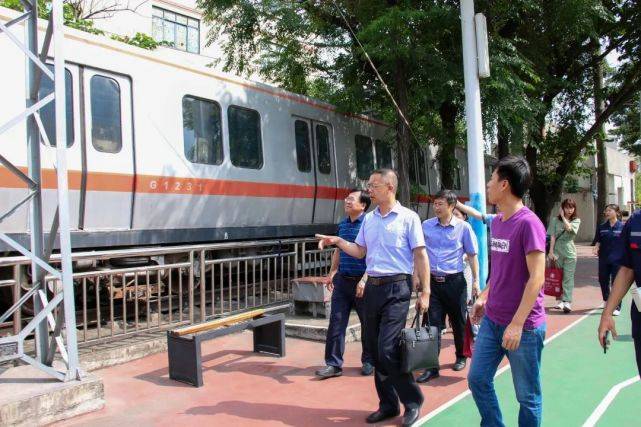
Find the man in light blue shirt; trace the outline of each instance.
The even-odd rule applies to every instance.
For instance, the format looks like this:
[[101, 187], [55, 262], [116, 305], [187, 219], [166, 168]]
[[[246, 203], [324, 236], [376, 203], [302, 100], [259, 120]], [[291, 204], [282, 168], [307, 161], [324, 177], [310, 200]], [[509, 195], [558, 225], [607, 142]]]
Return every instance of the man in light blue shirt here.
[[372, 172], [367, 186], [372, 202], [378, 205], [374, 211], [366, 214], [354, 244], [338, 237], [318, 235], [321, 250], [325, 245], [336, 245], [344, 252], [356, 258], [366, 257], [368, 279], [364, 294], [366, 339], [373, 354], [375, 370], [375, 384], [379, 399], [379, 409], [366, 418], [367, 423], [376, 423], [396, 416], [400, 413], [399, 400], [406, 406], [402, 426], [411, 426], [418, 418], [423, 400], [423, 396], [411, 373], [402, 373], [400, 369], [400, 354], [398, 340], [401, 330], [405, 327], [412, 290], [412, 272], [416, 275], [422, 289], [416, 305], [417, 310], [425, 312], [429, 305], [430, 282], [429, 273], [429, 262], [425, 249], [425, 242], [418, 215], [397, 202], [395, 196], [399, 180], [393, 170], [382, 169]]
[[[446, 314], [449, 318], [452, 325], [456, 350], [456, 359], [453, 369], [458, 372], [466, 367], [466, 359], [463, 354], [465, 325], [467, 310], [467, 284], [464, 274], [464, 256], [468, 256], [468, 261], [471, 267], [473, 279], [473, 290], [478, 290], [478, 265], [476, 261], [476, 255], [478, 251], [476, 238], [470, 225], [466, 222], [453, 215], [457, 200], [456, 194], [449, 190], [441, 190], [434, 198], [434, 209], [436, 216], [423, 222], [422, 227], [426, 242], [426, 247], [429, 258], [432, 289], [428, 314], [430, 324], [438, 326], [441, 330], [445, 328], [443, 321]], [[416, 380], [420, 382], [426, 382], [439, 376], [439, 369], [428, 369]]]

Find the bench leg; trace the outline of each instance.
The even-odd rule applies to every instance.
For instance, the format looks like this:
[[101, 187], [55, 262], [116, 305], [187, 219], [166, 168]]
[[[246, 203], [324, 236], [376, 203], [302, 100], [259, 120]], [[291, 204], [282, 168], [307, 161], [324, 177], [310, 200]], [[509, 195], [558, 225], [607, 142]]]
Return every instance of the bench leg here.
[[253, 332], [254, 352], [262, 352], [277, 355], [281, 357], [285, 357], [285, 323], [283, 320], [278, 321], [259, 326], [253, 328]]
[[174, 336], [167, 334], [168, 346], [169, 370], [169, 376], [171, 379], [183, 382], [199, 387], [203, 385], [201, 358], [201, 347], [199, 338], [188, 339]]

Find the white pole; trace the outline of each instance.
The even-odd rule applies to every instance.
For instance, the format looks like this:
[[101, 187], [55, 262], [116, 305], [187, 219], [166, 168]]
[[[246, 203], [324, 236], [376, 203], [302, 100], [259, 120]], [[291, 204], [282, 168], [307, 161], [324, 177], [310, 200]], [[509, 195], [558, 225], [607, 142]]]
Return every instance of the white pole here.
[[70, 231], [69, 222], [68, 187], [67, 165], [66, 104], [65, 71], [64, 53], [63, 0], [53, 0], [52, 5], [53, 20], [54, 66], [55, 111], [57, 182], [58, 186], [59, 234], [62, 275], [64, 311], [65, 319], [66, 342], [68, 357], [68, 367], [66, 381], [79, 379], [79, 365], [75, 316], [74, 290], [72, 272]]
[[[480, 91], [478, 72], [476, 39], [474, 21], [474, 0], [461, 0], [461, 16], [464, 74], [465, 96], [465, 106], [467, 134], [468, 176], [470, 200], [470, 205], [482, 213], [486, 211], [484, 160], [484, 149], [482, 127]], [[471, 224], [477, 237], [479, 248], [479, 264], [480, 268], [479, 279], [481, 288], [485, 287], [488, 272], [487, 231], [485, 224], [478, 220], [471, 219]]]

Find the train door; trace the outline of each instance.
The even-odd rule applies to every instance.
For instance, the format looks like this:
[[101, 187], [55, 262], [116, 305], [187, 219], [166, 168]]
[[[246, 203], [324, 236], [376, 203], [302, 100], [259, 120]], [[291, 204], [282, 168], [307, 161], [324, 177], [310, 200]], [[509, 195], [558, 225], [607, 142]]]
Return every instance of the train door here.
[[311, 223], [313, 219], [316, 190], [316, 169], [314, 160], [314, 156], [312, 130], [311, 120], [293, 116], [293, 124], [295, 140], [297, 169], [298, 173], [296, 179], [297, 183], [313, 189], [312, 198], [303, 198], [294, 200], [295, 207], [297, 215], [297, 222], [305, 224]]
[[129, 78], [103, 71], [86, 68], [83, 76], [86, 148], [86, 190], [83, 229], [130, 229], [133, 206], [134, 177], [134, 154], [133, 147], [131, 82]]
[[[79, 67], [68, 63], [65, 66], [66, 129], [67, 141], [67, 165], [69, 177], [69, 205], [70, 225], [71, 229], [78, 229], [79, 225], [81, 192], [80, 187], [82, 164], [82, 139], [80, 129], [80, 94]], [[57, 187], [57, 181], [55, 169], [56, 161], [56, 147], [55, 108], [53, 100], [40, 110], [40, 119], [45, 131], [46, 138], [40, 137], [42, 177], [45, 190], [42, 194], [44, 224], [47, 231], [53, 220], [58, 203], [56, 191], [48, 191]], [[54, 89], [52, 80], [43, 74], [41, 81], [37, 98], [42, 99], [52, 93]], [[47, 64], [48, 68], [53, 72], [53, 65]]]
[[336, 169], [334, 159], [334, 145], [332, 128], [329, 124], [315, 121], [311, 121], [312, 127], [315, 165], [316, 185], [313, 220], [313, 223], [333, 223], [336, 202], [337, 186], [337, 180]]

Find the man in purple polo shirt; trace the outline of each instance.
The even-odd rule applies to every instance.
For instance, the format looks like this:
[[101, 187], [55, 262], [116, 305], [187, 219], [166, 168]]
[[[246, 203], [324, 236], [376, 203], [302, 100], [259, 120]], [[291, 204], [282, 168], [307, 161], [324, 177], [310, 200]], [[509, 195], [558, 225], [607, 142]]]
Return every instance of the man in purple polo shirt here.
[[494, 387], [494, 375], [504, 356], [509, 359], [517, 399], [520, 404], [519, 426], [540, 426], [542, 418], [542, 396], [540, 376], [541, 356], [546, 329], [542, 286], [544, 282], [546, 229], [536, 215], [522, 203], [522, 199], [531, 184], [530, 168], [526, 160], [520, 157], [508, 156], [499, 161], [487, 186], [488, 203], [497, 204], [500, 212], [491, 224], [491, 268], [489, 284], [478, 298], [473, 308], [472, 321], [476, 323], [483, 318], [476, 341], [468, 379], [469, 386], [482, 419], [481, 426], [505, 426]]

